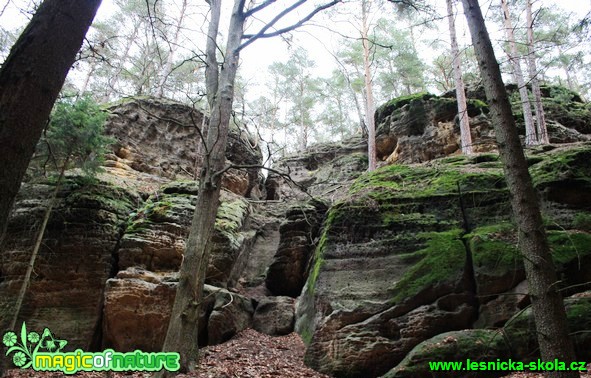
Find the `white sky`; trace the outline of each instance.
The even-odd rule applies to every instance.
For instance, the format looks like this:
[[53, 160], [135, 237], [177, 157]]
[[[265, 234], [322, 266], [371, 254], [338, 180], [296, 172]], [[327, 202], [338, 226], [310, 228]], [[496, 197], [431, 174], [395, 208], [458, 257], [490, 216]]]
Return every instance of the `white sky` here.
[[[250, 83], [262, 83], [269, 64], [275, 61], [286, 61], [289, 53], [289, 45], [280, 38], [264, 39], [257, 41], [241, 52], [242, 59], [241, 76]], [[327, 76], [336, 65], [330, 55], [326, 51], [326, 47], [334, 49], [334, 41], [336, 37], [328, 32], [323, 28], [315, 26], [306, 26], [293, 33], [293, 44], [304, 46], [316, 62], [318, 75]], [[27, 21], [27, 15], [19, 14], [18, 7], [25, 8], [34, 0], [0, 0], [0, 10], [2, 10], [5, 4], [9, 4], [5, 11], [0, 17], [0, 25], [11, 29], [19, 25], [24, 25]], [[591, 0], [534, 0], [534, 7], [559, 7], [574, 13], [575, 17], [580, 18], [591, 10]], [[465, 25], [465, 17], [460, 13], [456, 20], [460, 44], [469, 45], [469, 34]], [[97, 15], [97, 20], [108, 20], [115, 8], [112, 0], [103, 0], [102, 4]], [[487, 10], [492, 2], [496, 5], [500, 0], [481, 0], [481, 6], [486, 18]], [[440, 33], [443, 40], [448, 40], [447, 24], [443, 19]], [[431, 51], [427, 48], [420, 51], [421, 57], [429, 62]], [[316, 21], [324, 25], [329, 21], [317, 14]], [[394, 7], [388, 4], [384, 4], [384, 12], [394, 12]], [[445, 0], [431, 0], [431, 2], [445, 8]], [[269, 11], [277, 10], [280, 6]], [[345, 34], [351, 34], [350, 30]]]

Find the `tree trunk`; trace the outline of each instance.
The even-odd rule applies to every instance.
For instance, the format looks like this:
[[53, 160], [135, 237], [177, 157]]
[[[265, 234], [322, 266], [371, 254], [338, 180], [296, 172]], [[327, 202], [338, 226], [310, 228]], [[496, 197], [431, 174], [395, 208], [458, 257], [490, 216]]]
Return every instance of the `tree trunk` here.
[[373, 95], [372, 77], [370, 67], [370, 50], [369, 41], [368, 8], [368, 4], [367, 0], [362, 0], [362, 28], [361, 33], [363, 50], [364, 72], [364, 80], [366, 96], [366, 123], [368, 134], [368, 171], [372, 171], [376, 169], [376, 141], [375, 120], [374, 116], [375, 110]]
[[67, 157], [60, 171], [60, 174], [46, 210], [41, 226], [38, 232], [34, 247], [26, 271], [14, 308], [14, 314], [9, 329], [14, 330], [16, 329], [16, 324], [27, 289], [30, 283], [30, 279], [34, 266], [43, 238], [49, 219], [56, 201], [57, 195], [61, 186], [64, 174], [71, 157]]
[[453, 60], [454, 77], [456, 90], [456, 96], [458, 108], [458, 114], [460, 125], [461, 149], [464, 154], [469, 155], [473, 153], [472, 146], [472, 141], [470, 129], [466, 98], [461, 67], [461, 59], [457, 41], [455, 24], [452, 0], [447, 0], [448, 19]]
[[[182, 265], [180, 270], [178, 287], [163, 350], [180, 352], [180, 372], [194, 371], [198, 361], [198, 320], [203, 294], [203, 289], [211, 248], [210, 240], [215, 222], [219, 201], [221, 182], [221, 172], [225, 166], [225, 153], [233, 100], [234, 84], [239, 58], [239, 48], [243, 33], [244, 18], [242, 10], [243, 2], [236, 0], [232, 14], [224, 63], [218, 76], [216, 57], [207, 56], [209, 73], [219, 78], [219, 84], [209, 77], [205, 80], [217, 89], [216, 96], [207, 96], [212, 99], [211, 110], [206, 142], [206, 154], [200, 182], [200, 189]], [[221, 0], [210, 0], [211, 14], [216, 17], [212, 22], [219, 23]], [[216, 45], [217, 30], [209, 29], [216, 34], [208, 34], [208, 51], [212, 51], [210, 44]], [[211, 67], [217, 67], [214, 73]], [[208, 94], [212, 87], [208, 86]], [[161, 372], [160, 376], [168, 374]]]
[[[566, 363], [576, 360], [573, 347], [569, 337], [566, 315], [561, 295], [557, 290], [557, 279], [541, 215], [537, 194], [533, 186], [522, 147], [520, 143], [510, 105], [501, 74], [479, 5], [477, 0], [462, 0], [478, 62], [496, 134], [499, 151], [508, 187], [515, 220], [518, 230], [519, 247], [523, 256], [541, 356], [544, 361], [553, 361], [557, 359]], [[579, 377], [578, 372], [549, 372], [548, 377]]]
[[174, 61], [174, 53], [178, 44], [180, 33], [185, 16], [186, 12], [187, 4], [187, 0], [183, 0], [181, 8], [181, 12], [175, 30], [174, 36], [172, 42], [169, 42], [169, 53], [164, 67], [161, 73], [161, 79], [158, 85], [157, 97], [163, 97], [166, 82], [170, 74], [172, 69], [172, 65]]
[[542, 97], [537, 73], [535, 47], [533, 28], [532, 5], [531, 0], [527, 0], [526, 5], [527, 30], [528, 44], [528, 67], [530, 80], [534, 97], [534, 104], [536, 116], [536, 125], [538, 137], [538, 141], [543, 144], [549, 144], [549, 139], [543, 106], [542, 103]]
[[0, 156], [0, 194], [0, 240], [5, 230], [9, 214], [23, 177], [59, 92], [82, 44], [83, 40], [100, 4], [101, 0], [45, 0], [41, 5], [15, 44], [0, 71], [0, 145], [2, 149]]
[[523, 110], [525, 125], [525, 142], [527, 146], [538, 144], [538, 138], [533, 120], [532, 111], [527, 88], [522, 71], [514, 35], [507, 0], [501, 0], [501, 3], [504, 15], [505, 27], [507, 38], [510, 45], [510, 52], [507, 53], [513, 69], [514, 76], [518, 86]]

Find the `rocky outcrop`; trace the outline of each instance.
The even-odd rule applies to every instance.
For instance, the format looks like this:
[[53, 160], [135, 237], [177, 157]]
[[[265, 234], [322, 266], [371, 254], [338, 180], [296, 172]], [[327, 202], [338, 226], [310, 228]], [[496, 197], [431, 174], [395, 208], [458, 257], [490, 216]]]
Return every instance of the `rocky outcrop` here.
[[[159, 185], [149, 186], [150, 178], [161, 184], [168, 180], [193, 179], [199, 176], [204, 156], [200, 135], [206, 120], [201, 112], [194, 108], [176, 102], [145, 98], [131, 98], [109, 107], [110, 116], [105, 126], [106, 133], [115, 138], [116, 142], [113, 146], [113, 154], [108, 156], [107, 165], [111, 174], [123, 178], [127, 181], [141, 181], [145, 189], [157, 189]], [[229, 163], [241, 165], [260, 165], [262, 161], [262, 153], [251, 136], [233, 124], [228, 137], [226, 156]], [[223, 187], [239, 195], [258, 198], [262, 195], [262, 182], [259, 176], [259, 168], [245, 170], [229, 170], [223, 177]]]
[[[495, 330], [475, 329], [448, 332], [436, 336], [417, 345], [404, 359], [399, 365], [381, 377], [386, 378], [431, 378], [434, 372], [429, 364], [436, 362], [462, 362], [464, 370], [462, 377], [478, 377], [484, 374], [489, 377], [497, 377], [506, 375], [507, 371], [502, 365], [496, 365], [498, 361], [504, 363], [510, 360], [518, 364], [526, 364], [533, 361], [537, 362], [540, 357], [537, 348], [536, 333], [531, 308], [527, 308], [508, 321], [502, 329]], [[589, 348], [591, 341], [587, 331], [591, 325], [591, 292], [583, 292], [565, 300], [567, 315], [569, 322], [569, 330], [573, 336], [575, 348], [578, 357], [581, 361], [589, 360], [591, 353]], [[458, 376], [458, 371], [437, 371], [437, 377], [454, 377]], [[473, 363], [469, 369], [466, 364], [468, 359]], [[521, 370], [531, 370], [527, 368]]]
[[313, 146], [309, 149], [292, 156], [288, 156], [282, 159], [274, 166], [275, 170], [289, 175], [290, 181], [274, 172], [270, 172], [265, 184], [268, 200], [308, 200], [309, 196], [303, 193], [331, 202], [337, 200], [344, 194], [355, 178], [367, 169], [367, 143], [361, 137], [354, 137], [347, 140], [338, 142]]
[[[198, 186], [195, 182], [173, 182], [166, 185], [154, 197], [150, 197], [142, 208], [132, 214], [127, 228], [121, 240], [119, 251], [119, 269], [137, 266], [154, 272], [165, 271], [178, 271], [180, 266], [194, 211]], [[243, 198], [225, 190], [221, 196], [222, 201], [219, 208], [213, 237], [212, 255], [207, 273], [207, 283], [221, 287], [234, 286], [247, 259], [245, 252], [253, 242], [255, 231], [245, 229], [250, 210], [248, 203]]]
[[[396, 98], [377, 108], [375, 115], [377, 130], [376, 145], [378, 158], [393, 163], [411, 163], [424, 162], [460, 152], [460, 139], [455, 92], [451, 91], [440, 96], [424, 93]], [[543, 87], [542, 94], [551, 143], [569, 143], [590, 140], [591, 109], [578, 95], [562, 87]], [[468, 114], [470, 122], [474, 152], [488, 152], [496, 150], [495, 134], [488, 113], [489, 111], [483, 89], [468, 89], [467, 90], [468, 102]], [[524, 133], [523, 115], [517, 87], [509, 84], [508, 89], [512, 103], [513, 111], [522, 136]]]
[[[113, 271], [119, 239], [124, 229], [128, 215], [139, 201], [139, 197], [124, 189], [102, 182], [93, 183], [79, 176], [68, 176], [61, 188], [49, 221], [20, 314], [18, 324], [24, 320], [31, 329], [42, 329], [48, 326], [54, 334], [68, 340], [69, 344], [88, 350], [100, 343], [101, 313], [105, 283]], [[14, 212], [9, 224], [3, 251], [4, 258], [0, 261], [0, 321], [2, 329], [6, 329], [13, 316], [14, 305], [46, 207], [55, 183], [42, 182], [23, 185], [16, 202]]]
[[[421, 165], [405, 166], [387, 166], [360, 177], [351, 187], [348, 197], [330, 209], [306, 285], [298, 302], [296, 328], [309, 343], [305, 361], [312, 367], [337, 377], [374, 377], [385, 373], [402, 361], [413, 348], [424, 340], [449, 331], [502, 325], [512, 316], [527, 305], [527, 299], [517, 297], [508, 302], [502, 299], [522, 283], [523, 269], [515, 245], [517, 240], [509, 219], [511, 213], [507, 191], [497, 155], [484, 155], [451, 157]], [[586, 225], [591, 214], [587, 199], [591, 174], [585, 162], [591, 152], [590, 143], [567, 148], [546, 147], [535, 150], [529, 158], [534, 182], [542, 199], [555, 263], [567, 286], [583, 290], [589, 281], [588, 272], [591, 267], [591, 235]], [[507, 306], [503, 314], [490, 315], [492, 300]], [[569, 186], [569, 194], [557, 195], [558, 190]]]
[[[125, 348], [129, 347], [159, 350], [167, 322], [168, 310], [173, 300], [175, 280], [174, 275], [180, 265], [193, 214], [198, 184], [190, 179], [200, 170], [199, 132], [204, 120], [202, 113], [182, 104], [136, 97], [111, 106], [106, 130], [115, 140], [112, 153], [106, 156], [106, 166], [96, 183], [76, 176], [73, 170], [67, 173], [68, 180], [61, 190], [49, 223], [20, 318], [33, 328], [49, 327], [52, 332], [69, 341], [69, 345], [86, 349], [99, 348], [102, 344]], [[249, 300], [230, 293], [221, 299], [222, 288], [235, 286], [248, 260], [248, 252], [257, 234], [256, 228], [250, 228], [251, 207], [245, 197], [262, 198], [264, 191], [257, 167], [244, 171], [230, 169], [223, 177], [222, 201], [215, 226], [212, 257], [207, 282], [218, 286], [215, 302], [208, 306], [207, 319], [216, 329], [202, 330], [202, 342], [220, 342], [252, 323], [253, 305]], [[23, 185], [7, 234], [5, 256], [0, 263], [0, 323], [5, 328], [11, 319], [12, 309], [29, 257], [35, 234], [54, 183], [42, 178], [40, 182]], [[227, 164], [261, 165], [261, 151], [245, 132], [233, 125], [226, 154]], [[146, 325], [155, 333], [145, 336]]]

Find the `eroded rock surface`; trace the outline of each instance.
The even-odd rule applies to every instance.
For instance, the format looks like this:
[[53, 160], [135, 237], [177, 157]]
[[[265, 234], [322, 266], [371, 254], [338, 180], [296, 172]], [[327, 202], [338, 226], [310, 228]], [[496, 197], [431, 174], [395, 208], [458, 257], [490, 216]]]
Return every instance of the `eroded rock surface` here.
[[[330, 209], [307, 283], [298, 302], [296, 328], [309, 343], [305, 361], [313, 368], [336, 377], [376, 377], [396, 366], [419, 342], [449, 331], [501, 325], [527, 304], [527, 300], [515, 298], [504, 313], [490, 314], [490, 305], [516, 289], [524, 279], [521, 260], [516, 248], [516, 235], [510, 221], [508, 194], [497, 157], [493, 155], [479, 155], [472, 157], [452, 157], [422, 165], [404, 166], [387, 166], [362, 176], [352, 185], [347, 198]], [[591, 145], [583, 144], [575, 147], [535, 150], [529, 158], [534, 182], [543, 201], [544, 214], [547, 218], [554, 260], [566, 286], [584, 289], [591, 266], [591, 235], [586, 221], [591, 215], [589, 205], [581, 202], [590, 192], [588, 164], [584, 163], [591, 150]], [[552, 194], [566, 182], [572, 183], [570, 194], [559, 196]]]

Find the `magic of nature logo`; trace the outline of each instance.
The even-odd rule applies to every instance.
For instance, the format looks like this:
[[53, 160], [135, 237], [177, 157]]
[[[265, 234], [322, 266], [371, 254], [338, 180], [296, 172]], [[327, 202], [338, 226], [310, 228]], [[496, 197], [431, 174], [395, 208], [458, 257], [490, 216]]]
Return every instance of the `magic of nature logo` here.
[[49, 328], [45, 328], [41, 334], [35, 331], [27, 332], [26, 323], [22, 323], [20, 335], [12, 331], [5, 332], [2, 338], [2, 342], [7, 349], [6, 356], [12, 355], [12, 361], [15, 366], [22, 369], [32, 369], [36, 371], [60, 371], [66, 374], [74, 374], [80, 371], [147, 371], [151, 372], [163, 370], [176, 371], [180, 368], [180, 355], [175, 352], [143, 352], [139, 350], [132, 352], [122, 353], [107, 349], [101, 352], [86, 352], [80, 349], [70, 352], [63, 351], [68, 341], [56, 338]]

